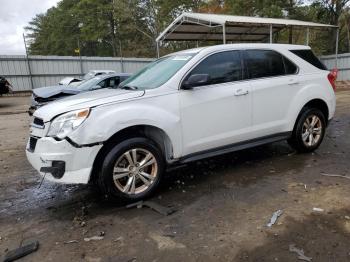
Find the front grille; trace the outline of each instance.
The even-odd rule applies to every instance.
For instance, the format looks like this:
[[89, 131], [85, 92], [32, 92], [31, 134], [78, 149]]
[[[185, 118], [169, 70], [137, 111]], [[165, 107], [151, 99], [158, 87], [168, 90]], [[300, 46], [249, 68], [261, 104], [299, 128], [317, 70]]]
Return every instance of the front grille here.
[[29, 147], [28, 149], [30, 152], [34, 152], [35, 150], [35, 149], [37, 142], [38, 139], [34, 137], [30, 137], [29, 140]]
[[44, 121], [42, 119], [38, 118], [35, 117], [33, 121], [33, 124], [39, 126], [44, 126]]

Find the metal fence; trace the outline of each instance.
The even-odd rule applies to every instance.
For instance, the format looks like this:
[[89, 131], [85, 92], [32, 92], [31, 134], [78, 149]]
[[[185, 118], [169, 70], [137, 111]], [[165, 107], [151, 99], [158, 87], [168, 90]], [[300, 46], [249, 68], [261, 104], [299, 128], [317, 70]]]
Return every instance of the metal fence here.
[[[6, 77], [13, 86], [15, 91], [30, 91], [31, 89], [44, 86], [57, 85], [61, 79], [68, 76], [75, 77], [79, 77], [91, 70], [113, 70], [117, 72], [124, 72], [133, 73], [152, 61], [154, 59], [140, 58], [126, 58], [102, 57], [84, 57], [58, 56], [30, 56], [27, 60], [26, 56], [0, 55], [0, 75]], [[343, 81], [350, 80], [350, 53], [338, 55], [338, 65], [339, 73], [338, 80]], [[329, 69], [335, 68], [335, 55], [319, 57]]]
[[15, 91], [29, 91], [34, 88], [46, 86], [57, 85], [60, 80], [65, 77], [79, 77], [91, 70], [113, 70], [117, 72], [122, 72], [133, 73], [152, 61], [154, 59], [140, 58], [126, 58], [102, 57], [83, 57], [57, 56], [29, 56], [28, 60], [26, 56], [0, 55], [0, 75], [6, 77], [13, 86]]
[[[338, 68], [339, 72], [337, 80], [340, 81], [345, 81], [350, 80], [350, 53], [344, 53], [346, 54], [342, 54], [338, 55]], [[322, 56], [320, 57], [321, 61], [325, 64], [328, 69], [332, 69], [336, 67], [336, 62], [335, 55], [330, 55], [326, 56]]]

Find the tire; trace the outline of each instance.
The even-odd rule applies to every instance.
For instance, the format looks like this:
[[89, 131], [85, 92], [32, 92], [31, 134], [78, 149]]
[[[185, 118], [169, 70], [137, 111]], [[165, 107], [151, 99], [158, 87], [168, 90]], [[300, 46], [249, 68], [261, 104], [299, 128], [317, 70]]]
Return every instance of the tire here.
[[[326, 128], [326, 124], [325, 117], [321, 110], [314, 108], [304, 108], [299, 115], [293, 131], [292, 136], [288, 141], [291, 146], [299, 152], [304, 153], [312, 152], [318, 148], [322, 142], [324, 137]], [[314, 124], [313, 121], [317, 121]]]
[[146, 138], [139, 137], [128, 139], [114, 146], [107, 154], [103, 162], [100, 174], [98, 178], [98, 184], [101, 191], [109, 200], [127, 202], [136, 201], [147, 198], [155, 192], [159, 185], [165, 169], [165, 162], [161, 151], [154, 142]]

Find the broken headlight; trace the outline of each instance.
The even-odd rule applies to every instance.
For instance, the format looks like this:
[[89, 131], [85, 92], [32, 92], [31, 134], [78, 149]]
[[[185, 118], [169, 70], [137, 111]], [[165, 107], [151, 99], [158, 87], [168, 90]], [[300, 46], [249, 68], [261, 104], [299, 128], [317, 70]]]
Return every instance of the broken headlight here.
[[89, 107], [88, 109], [85, 109], [73, 111], [63, 114], [55, 118], [52, 122], [49, 129], [47, 136], [54, 137], [56, 137], [60, 139], [64, 139], [69, 134], [81, 125], [89, 115], [90, 111]]

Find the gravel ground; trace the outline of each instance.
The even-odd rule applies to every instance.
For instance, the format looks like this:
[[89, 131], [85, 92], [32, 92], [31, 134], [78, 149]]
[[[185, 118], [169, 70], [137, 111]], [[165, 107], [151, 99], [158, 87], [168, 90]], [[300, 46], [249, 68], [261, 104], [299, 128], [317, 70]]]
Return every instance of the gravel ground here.
[[[29, 97], [0, 97], [0, 257], [10, 250], [34, 240], [40, 241], [40, 250], [22, 259], [25, 261], [298, 261], [297, 254], [289, 251], [289, 246], [293, 244], [314, 261], [350, 261], [350, 178], [322, 176], [322, 173], [349, 176], [350, 136], [350, 91], [341, 91], [336, 93], [338, 102], [336, 116], [329, 126], [324, 142], [314, 154], [296, 154], [285, 141], [200, 161], [168, 174], [167, 181], [152, 200], [164, 206], [170, 206], [178, 211], [167, 217], [147, 208], [128, 208], [105, 202], [92, 186], [60, 185], [44, 181], [39, 189], [40, 179], [25, 158], [25, 147], [30, 119], [25, 112], [29, 102]], [[276, 210], [283, 210], [283, 214], [270, 229], [266, 225]], [[88, 241], [83, 239], [101, 235], [102, 240]], [[322, 213], [313, 211], [314, 207], [322, 209]]]

